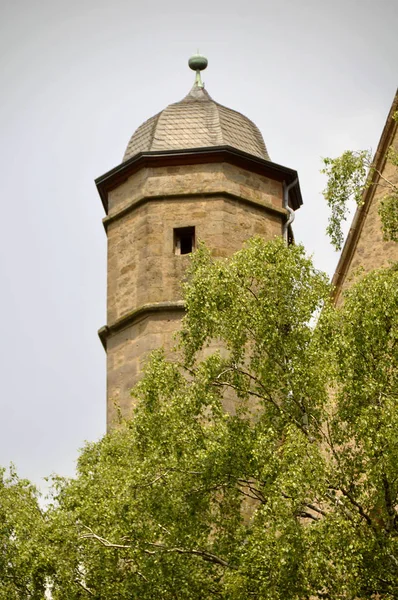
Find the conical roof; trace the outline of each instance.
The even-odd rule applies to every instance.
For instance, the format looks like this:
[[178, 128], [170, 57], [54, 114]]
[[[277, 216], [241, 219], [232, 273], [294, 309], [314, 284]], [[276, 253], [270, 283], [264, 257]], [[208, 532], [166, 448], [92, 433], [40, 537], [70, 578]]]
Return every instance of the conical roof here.
[[172, 104], [145, 122], [135, 131], [130, 140], [123, 158], [123, 163], [141, 152], [151, 152], [173, 150], [186, 150], [194, 148], [208, 148], [222, 146], [229, 146], [260, 158], [270, 160], [262, 135], [256, 125], [242, 114], [219, 104], [213, 100], [204, 88], [200, 78], [200, 71], [197, 69], [197, 77], [194, 85], [186, 97], [179, 102]]

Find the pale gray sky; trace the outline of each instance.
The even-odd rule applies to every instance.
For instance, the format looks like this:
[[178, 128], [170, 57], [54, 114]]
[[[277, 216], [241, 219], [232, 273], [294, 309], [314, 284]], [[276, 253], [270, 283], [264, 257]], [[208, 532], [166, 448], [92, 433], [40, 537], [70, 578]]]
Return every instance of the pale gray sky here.
[[396, 0], [328, 0], [289, 0], [269, 1], [203, 0], [199, 2], [149, 0], [145, 2], [118, 0], [0, 0], [0, 141], [2, 234], [0, 238], [1, 389], [0, 464], [15, 462], [20, 473], [38, 482], [51, 472], [72, 475], [77, 452], [86, 440], [97, 440], [105, 430], [105, 355], [95, 331], [105, 323], [106, 239], [101, 223], [103, 210], [93, 182], [94, 178], [120, 163], [130, 135], [143, 121], [187, 93], [194, 79], [186, 60], [198, 49], [210, 59], [204, 75], [206, 87], [213, 99], [247, 115], [260, 127], [272, 159], [299, 172], [304, 205], [296, 215], [295, 236], [314, 254], [316, 265], [332, 273], [338, 257], [325, 239], [326, 212], [321, 195], [320, 156], [337, 155], [346, 149], [376, 146], [397, 86], [398, 9]]

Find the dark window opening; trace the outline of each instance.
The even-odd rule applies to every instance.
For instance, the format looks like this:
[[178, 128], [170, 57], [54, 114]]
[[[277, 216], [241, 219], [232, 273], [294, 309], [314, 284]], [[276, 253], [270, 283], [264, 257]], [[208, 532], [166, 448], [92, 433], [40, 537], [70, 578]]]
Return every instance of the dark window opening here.
[[194, 250], [195, 246], [195, 227], [186, 227], [182, 228], [174, 228], [174, 253], [177, 255], [189, 254]]

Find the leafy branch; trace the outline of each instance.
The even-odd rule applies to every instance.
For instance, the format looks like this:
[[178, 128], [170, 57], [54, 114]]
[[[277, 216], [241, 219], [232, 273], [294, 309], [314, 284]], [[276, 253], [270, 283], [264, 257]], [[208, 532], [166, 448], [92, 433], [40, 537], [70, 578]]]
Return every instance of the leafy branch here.
[[[384, 175], [372, 162], [370, 149], [359, 151], [346, 151], [339, 158], [323, 158], [324, 168], [320, 171], [328, 177], [327, 185], [323, 191], [323, 195], [331, 212], [326, 232], [330, 238], [332, 244], [337, 250], [341, 249], [344, 239], [342, 228], [342, 223], [347, 220], [350, 201], [354, 200], [359, 207], [363, 203], [363, 191], [372, 186], [386, 188], [386, 193], [380, 201], [378, 209], [385, 241], [398, 241], [398, 187], [396, 183]], [[398, 167], [398, 153], [390, 147], [387, 157], [388, 162], [395, 167]]]

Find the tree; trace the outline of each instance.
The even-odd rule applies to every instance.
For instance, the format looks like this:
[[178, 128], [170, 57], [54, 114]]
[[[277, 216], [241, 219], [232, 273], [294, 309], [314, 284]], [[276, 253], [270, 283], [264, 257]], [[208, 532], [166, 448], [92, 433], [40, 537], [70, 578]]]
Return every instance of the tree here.
[[[372, 160], [371, 152], [367, 150], [361, 151], [347, 151], [337, 158], [327, 158], [323, 159], [324, 167], [321, 172], [328, 176], [327, 184], [323, 194], [328, 205], [331, 210], [327, 231], [332, 243], [337, 250], [341, 249], [344, 240], [344, 236], [341, 228], [342, 222], [346, 220], [349, 213], [350, 201], [354, 200], [359, 207], [362, 202], [363, 190], [372, 186], [382, 188], [385, 193], [379, 204], [379, 214], [385, 241], [398, 241], [398, 187], [396, 181], [387, 178], [376, 167]], [[388, 162], [396, 168], [398, 167], [398, 151], [390, 146], [387, 157]], [[398, 121], [398, 111], [393, 118]]]
[[[398, 270], [394, 267], [367, 275], [349, 291], [341, 308], [331, 306], [327, 277], [316, 270], [300, 246], [286, 248], [280, 239], [268, 243], [255, 239], [228, 261], [214, 260], [204, 246], [195, 253], [185, 291], [187, 311], [178, 351], [173, 360], [166, 360], [161, 351], [155, 352], [139, 385], [132, 391], [138, 402], [134, 417], [96, 443], [88, 444], [80, 456], [76, 479], [55, 481], [54, 500], [46, 515], [53, 600], [93, 598], [110, 600], [139, 599], [307, 599], [315, 597], [334, 599], [374, 598], [391, 599], [398, 597], [398, 435], [397, 358]], [[220, 350], [215, 352], [207, 346], [216, 339]], [[235, 408], [230, 414], [223, 409], [226, 403]]]
[[[280, 239], [268, 243], [255, 238], [229, 260], [214, 260], [204, 245], [195, 253], [184, 290], [187, 312], [175, 355], [167, 360], [161, 349], [151, 356], [144, 378], [132, 392], [136, 400], [134, 418], [82, 450], [75, 479], [54, 478], [51, 503], [41, 510], [37, 490], [12, 470], [0, 473], [0, 600], [42, 600], [46, 594], [55, 600], [212, 599], [300, 600], [318, 598], [337, 600], [371, 599], [388, 600], [398, 598], [398, 265], [368, 274], [346, 293], [343, 306], [332, 306], [327, 276], [316, 270], [301, 246], [286, 247]], [[342, 243], [341, 225], [351, 196], [360, 203], [364, 186], [375, 185], [375, 171], [368, 152], [348, 152], [338, 159], [325, 159], [325, 172], [329, 177], [325, 195], [333, 211], [328, 230], [336, 246]], [[396, 185], [377, 174], [389, 191], [379, 205], [385, 239], [398, 241], [398, 191]], [[398, 167], [398, 156], [390, 148], [389, 160]]]
[[42, 600], [45, 588], [47, 569], [44, 546], [41, 542], [37, 543], [40, 536], [39, 532], [43, 524], [43, 515], [38, 503], [38, 492], [28, 481], [19, 479], [12, 467], [8, 474], [4, 469], [0, 469], [0, 600]]

